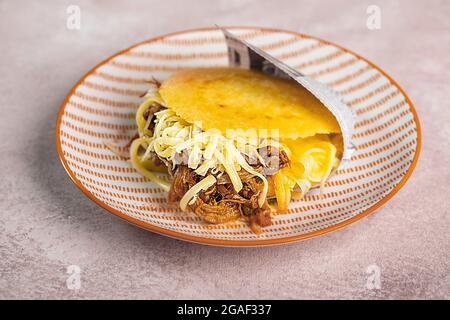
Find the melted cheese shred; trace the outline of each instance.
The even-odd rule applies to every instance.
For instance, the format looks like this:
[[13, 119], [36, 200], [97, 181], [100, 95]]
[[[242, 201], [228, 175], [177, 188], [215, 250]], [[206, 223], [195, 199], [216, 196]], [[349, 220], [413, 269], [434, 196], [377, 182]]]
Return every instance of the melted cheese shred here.
[[147, 119], [144, 118], [144, 114], [148, 108], [152, 105], [156, 103], [161, 105], [163, 104], [161, 98], [157, 92], [158, 91], [150, 91], [144, 96], [147, 99], [140, 105], [136, 113], [136, 122], [138, 129], [139, 136], [141, 137], [145, 135], [147, 136], [151, 136], [153, 135], [152, 131], [148, 129], [150, 123], [148, 123], [152, 120], [152, 116]]
[[147, 169], [144, 164], [144, 161], [140, 155], [139, 151], [141, 147], [147, 149], [150, 142], [148, 137], [140, 137], [142, 138], [135, 139], [131, 145], [130, 150], [130, 161], [135, 170], [142, 175], [158, 185], [165, 191], [168, 192], [170, 189], [170, 183], [162, 179], [153, 172]]
[[187, 206], [188, 204], [192, 204], [195, 200], [198, 193], [203, 190], [207, 190], [210, 187], [215, 184], [217, 180], [214, 176], [210, 175], [207, 176], [207, 177], [203, 179], [188, 190], [181, 199], [180, 202], [180, 206], [181, 210], [186, 211]]
[[[309, 138], [283, 141], [283, 144], [290, 160], [290, 166], [280, 169], [274, 176], [275, 194], [277, 199], [278, 209], [279, 212], [286, 212], [288, 204], [292, 198], [301, 199], [314, 185], [320, 185], [320, 196], [322, 196], [324, 187], [333, 170], [338, 166], [337, 149], [327, 136], [315, 136]], [[291, 191], [298, 188], [300, 191], [295, 191]]]

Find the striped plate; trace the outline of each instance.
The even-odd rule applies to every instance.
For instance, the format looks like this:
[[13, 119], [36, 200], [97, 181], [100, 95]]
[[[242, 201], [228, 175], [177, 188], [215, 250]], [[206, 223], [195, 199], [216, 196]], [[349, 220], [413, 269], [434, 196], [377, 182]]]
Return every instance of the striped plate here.
[[341, 94], [356, 115], [356, 128], [353, 138], [357, 150], [349, 164], [337, 172], [328, 183], [322, 200], [313, 190], [304, 200], [291, 202], [288, 214], [274, 216], [274, 224], [261, 235], [254, 235], [244, 222], [216, 226], [203, 223], [193, 215], [181, 213], [179, 209], [167, 206], [165, 193], [135, 172], [128, 164], [105, 147], [104, 142], [125, 144], [135, 132], [134, 115], [142, 94], [148, 89], [152, 78], [162, 80], [178, 69], [197, 66], [222, 66], [227, 64], [226, 46], [221, 32], [212, 28], [185, 31], [162, 36], [139, 43], [114, 55], [96, 66], [79, 80], [71, 90], [61, 106], [56, 127], [56, 144], [61, 161], [72, 180], [88, 197], [110, 212], [136, 225], [158, 233], [198, 243], [231, 246], [252, 246], [285, 243], [326, 233], [352, 223], [377, 209], [400, 189], [412, 172], [418, 157], [421, 139], [418, 118], [411, 101], [393, 79], [375, 65], [344, 48], [316, 38], [288, 31], [251, 27], [230, 27], [234, 33], [302, 72], [328, 85]]

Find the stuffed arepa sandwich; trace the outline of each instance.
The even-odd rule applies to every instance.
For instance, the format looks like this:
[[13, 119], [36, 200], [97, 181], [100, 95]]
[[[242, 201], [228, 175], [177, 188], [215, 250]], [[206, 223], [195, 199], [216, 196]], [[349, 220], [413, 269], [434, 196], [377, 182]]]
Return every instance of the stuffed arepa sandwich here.
[[136, 114], [138, 134], [131, 144], [130, 155], [132, 165], [141, 174], [157, 184], [168, 193], [168, 203], [178, 203], [182, 211], [190, 211], [207, 223], [218, 224], [244, 219], [255, 233], [262, 233], [262, 228], [271, 225], [273, 214], [287, 212], [291, 199], [301, 199], [313, 186], [323, 189], [327, 180], [338, 165], [342, 155], [342, 136], [337, 121], [328, 109], [308, 91], [292, 81], [273, 77], [255, 71], [224, 67], [220, 68], [198, 68], [179, 71], [147, 93]]

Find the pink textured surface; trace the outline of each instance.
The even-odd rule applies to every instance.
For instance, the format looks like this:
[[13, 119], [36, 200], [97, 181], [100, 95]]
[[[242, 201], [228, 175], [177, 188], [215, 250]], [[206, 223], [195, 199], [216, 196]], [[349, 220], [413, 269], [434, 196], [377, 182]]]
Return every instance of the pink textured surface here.
[[[448, 97], [450, 58], [450, 23], [447, 16], [450, 11], [450, 2], [430, 1], [421, 5], [405, 1], [390, 2], [378, 1], [382, 19], [381, 29], [372, 31], [366, 28], [366, 8], [373, 2], [355, 1], [338, 2], [264, 1], [196, 1], [192, 4], [133, 2], [92, 2], [84, 1], [36, 2], [0, 2], [0, 34], [3, 58], [0, 64], [1, 153], [0, 208], [0, 298], [450, 298], [450, 202], [449, 198], [450, 160], [449, 140], [450, 105]], [[317, 36], [340, 44], [375, 62], [403, 86], [415, 105], [422, 123], [423, 146], [419, 163], [409, 182], [393, 199], [374, 214], [349, 227], [321, 237], [290, 245], [257, 249], [217, 248], [186, 243], [140, 230], [110, 215], [87, 199], [68, 179], [57, 158], [54, 143], [54, 125], [58, 108], [68, 90], [84, 72], [109, 55], [138, 41], [168, 32], [202, 26], [214, 25], [255, 25], [283, 28]], [[69, 4], [78, 4], [81, 9], [81, 30], [66, 30], [66, 9]], [[66, 268], [70, 265], [79, 265], [81, 269], [81, 289], [68, 291]], [[366, 287], [367, 269], [371, 264], [381, 267], [381, 289], [371, 290]]]

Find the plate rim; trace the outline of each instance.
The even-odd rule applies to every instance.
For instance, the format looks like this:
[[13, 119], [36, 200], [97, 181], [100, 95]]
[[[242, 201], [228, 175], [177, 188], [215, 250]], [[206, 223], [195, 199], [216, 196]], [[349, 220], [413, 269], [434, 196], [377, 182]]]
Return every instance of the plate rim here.
[[385, 71], [369, 60], [350, 50], [332, 42], [313, 36], [294, 31], [285, 30], [278, 28], [272, 28], [252, 26], [225, 26], [222, 28], [231, 29], [253, 29], [265, 32], [282, 32], [305, 38], [313, 39], [338, 48], [364, 61], [377, 70], [391, 82], [403, 94], [412, 114], [417, 131], [417, 142], [413, 159], [402, 179], [397, 183], [391, 191], [364, 211], [346, 220], [320, 230], [313, 231], [303, 234], [273, 239], [239, 240], [218, 239], [186, 234], [181, 232], [166, 229], [129, 216], [110, 206], [91, 193], [77, 178], [69, 166], [63, 153], [60, 136], [61, 120], [68, 102], [70, 98], [81, 83], [99, 67], [107, 63], [116, 57], [134, 48], [147, 43], [154, 42], [166, 37], [194, 32], [215, 30], [217, 27], [206, 27], [187, 29], [153, 37], [137, 43], [119, 51], [98, 63], [83, 75], [72, 87], [65, 97], [59, 108], [56, 122], [55, 133], [56, 147], [59, 159], [62, 165], [72, 182], [90, 199], [95, 203], [110, 213], [140, 228], [173, 238], [190, 242], [207, 245], [230, 247], [244, 247], [267, 246], [285, 244], [308, 239], [329, 233], [349, 225], [365, 217], [378, 209], [392, 198], [405, 184], [410, 177], [417, 164], [422, 144], [422, 133], [418, 115], [412, 102], [401, 86], [389, 75]]

